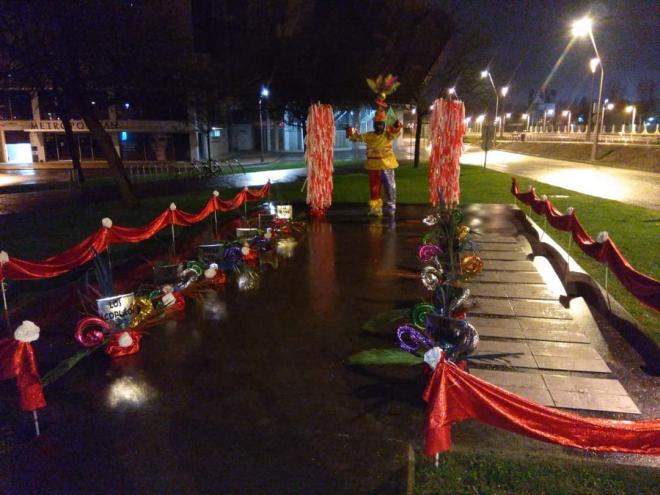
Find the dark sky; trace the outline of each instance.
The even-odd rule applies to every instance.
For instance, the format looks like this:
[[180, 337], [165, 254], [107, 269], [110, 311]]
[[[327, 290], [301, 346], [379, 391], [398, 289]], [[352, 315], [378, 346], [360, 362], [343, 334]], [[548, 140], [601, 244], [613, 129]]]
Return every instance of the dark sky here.
[[614, 80], [620, 84], [626, 97], [635, 99], [638, 80], [651, 77], [660, 86], [660, 43], [657, 36], [660, 26], [660, 2], [651, 0], [607, 0], [596, 2], [573, 0], [449, 0], [450, 7], [464, 29], [481, 31], [490, 37], [493, 53], [490, 66], [496, 85], [510, 84], [512, 97], [517, 103], [526, 104], [529, 89], [539, 89], [549, 76], [548, 88], [557, 89], [557, 101], [567, 101], [588, 94], [592, 76], [587, 63], [595, 55], [588, 38], [577, 40], [568, 52], [559, 67], [552, 74], [552, 69], [571, 39], [570, 28], [573, 20], [589, 13], [594, 22], [594, 36], [605, 67], [605, 91]]

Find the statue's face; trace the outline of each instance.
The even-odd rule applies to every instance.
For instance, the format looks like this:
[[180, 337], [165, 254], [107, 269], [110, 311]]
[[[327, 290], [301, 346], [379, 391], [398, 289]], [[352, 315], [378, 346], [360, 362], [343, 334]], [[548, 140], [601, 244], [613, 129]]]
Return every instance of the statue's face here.
[[378, 134], [380, 134], [384, 132], [385, 128], [385, 123], [383, 122], [374, 122], [374, 132]]

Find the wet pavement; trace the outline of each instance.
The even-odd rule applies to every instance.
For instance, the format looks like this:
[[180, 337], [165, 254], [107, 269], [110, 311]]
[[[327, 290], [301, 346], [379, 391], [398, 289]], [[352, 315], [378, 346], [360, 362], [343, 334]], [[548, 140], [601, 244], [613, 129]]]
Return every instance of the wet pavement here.
[[[328, 222], [312, 223], [296, 246], [282, 246], [278, 268], [263, 273], [259, 290], [239, 293], [231, 284], [218, 294], [209, 293], [199, 305], [189, 304], [186, 318], [151, 329], [139, 354], [112, 361], [100, 354], [86, 360], [47, 390], [48, 407], [40, 413], [44, 434], [37, 440], [29, 440], [31, 422], [22, 414], [13, 424], [17, 445], [8, 459], [10, 476], [8, 493], [402, 493], [405, 486], [404, 468], [407, 445], [422, 446], [424, 407], [421, 396], [426, 380], [420, 367], [346, 368], [345, 357], [366, 348], [394, 346], [393, 327], [371, 336], [361, 331], [362, 324], [379, 312], [412, 306], [426, 295], [418, 278], [400, 275], [418, 270], [416, 247], [425, 228], [420, 222], [427, 208], [402, 206], [396, 218], [366, 219], [364, 208], [333, 208]], [[532, 340], [544, 342], [541, 330], [571, 337], [558, 340], [591, 348], [611, 370], [606, 378], [619, 381], [616, 390], [629, 393], [644, 418], [658, 413], [658, 383], [640, 370], [641, 358], [627, 346], [610, 349], [611, 343], [601, 336], [582, 300], [573, 299], [569, 308], [556, 308], [560, 288], [542, 260], [528, 258], [524, 238], [525, 229], [514, 208], [503, 205], [466, 206], [467, 220], [481, 234], [488, 270], [483, 273], [534, 274], [541, 278], [522, 282], [474, 281], [502, 292], [496, 297], [479, 296], [481, 308], [474, 317], [486, 345], [527, 346], [536, 367], [525, 370], [489, 366], [485, 371], [515, 373], [522, 391], [543, 386], [554, 401], [553, 391], [573, 390], [561, 379], [574, 374], [551, 372], [535, 360], [543, 351], [531, 352]], [[455, 448], [508, 449], [563, 455], [574, 452], [469, 422], [454, 427]], [[483, 325], [483, 320], [502, 322], [513, 316], [518, 321], [542, 320], [524, 315], [530, 307], [513, 302], [553, 304], [552, 325], [570, 325], [541, 329], [532, 324], [515, 326], [521, 335], [502, 339], [491, 332], [502, 325]], [[516, 289], [526, 282], [540, 298], [520, 298]], [[489, 309], [487, 301], [505, 301], [513, 314], [500, 315], [497, 303]], [[47, 350], [38, 349], [41, 366], [50, 366]], [[599, 390], [603, 382], [577, 384]], [[506, 261], [522, 265], [493, 266]], [[622, 413], [609, 417], [638, 418]], [[561, 407], [570, 407], [568, 393]]]
[[[487, 168], [505, 173], [527, 177], [541, 182], [597, 197], [619, 201], [660, 211], [660, 174], [656, 173], [617, 168], [520, 154], [497, 150], [490, 150], [487, 159]], [[470, 147], [468, 152], [461, 157], [461, 165], [484, 166], [484, 152], [475, 147]]]

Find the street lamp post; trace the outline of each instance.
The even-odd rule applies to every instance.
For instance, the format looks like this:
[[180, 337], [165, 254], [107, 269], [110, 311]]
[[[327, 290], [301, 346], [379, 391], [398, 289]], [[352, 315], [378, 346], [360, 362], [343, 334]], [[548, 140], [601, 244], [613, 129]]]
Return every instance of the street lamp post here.
[[590, 90], [589, 107], [589, 111], [587, 125], [587, 140], [591, 139], [591, 129], [593, 109], [594, 104], [593, 97], [593, 88], [595, 73], [600, 61], [598, 58], [592, 58], [590, 61], [590, 67], [592, 75]]
[[490, 81], [496, 97], [495, 118], [495, 123], [497, 120], [498, 114], [499, 100], [499, 96], [491, 75], [489, 71], [484, 69], [481, 73], [481, 77], [482, 79], [487, 77]]
[[263, 100], [269, 96], [269, 89], [263, 85], [260, 92], [259, 103], [259, 111], [260, 133], [260, 159], [263, 164], [264, 160], [264, 142], [263, 125], [262, 106]]
[[572, 110], [565, 110], [562, 112], [562, 116], [567, 117], [567, 128], [569, 133], [570, 133], [571, 121], [571, 116], [572, 118], [571, 111]]
[[626, 113], [632, 113], [631, 120], [631, 134], [636, 132], [635, 131], [635, 126], [636, 110], [636, 106], [634, 105], [630, 105], [625, 108]]
[[573, 23], [572, 32], [573, 36], [578, 37], [582, 37], [589, 36], [593, 46], [596, 56], [599, 61], [600, 69], [600, 79], [598, 101], [596, 115], [596, 130], [592, 145], [591, 160], [595, 161], [597, 158], [599, 131], [600, 131], [599, 120], [602, 97], [604, 76], [604, 71], [603, 64], [596, 45], [592, 30], [592, 21], [587, 17], [578, 20]]
[[612, 103], [608, 103], [609, 99], [605, 99], [604, 103], [603, 104], [601, 120], [601, 128], [600, 132], [604, 134], [604, 122], [605, 112], [606, 110], [610, 110], [610, 111], [614, 108], [614, 104]]
[[500, 131], [500, 137], [502, 138], [503, 136], [504, 128], [506, 121], [507, 116], [504, 112], [505, 101], [505, 97], [507, 96], [509, 88], [508, 86], [504, 86], [501, 88], [502, 104], [502, 109], [501, 109], [503, 117], [501, 124]]

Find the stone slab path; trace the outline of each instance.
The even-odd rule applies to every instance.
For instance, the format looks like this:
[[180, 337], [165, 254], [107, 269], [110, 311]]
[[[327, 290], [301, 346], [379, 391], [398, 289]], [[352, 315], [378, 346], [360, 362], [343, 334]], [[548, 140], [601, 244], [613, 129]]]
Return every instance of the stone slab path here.
[[472, 365], [472, 374], [505, 389], [545, 405], [568, 409], [636, 414], [641, 412], [616, 377], [604, 358], [608, 357], [596, 324], [583, 301], [572, 300], [571, 307], [565, 307], [558, 301], [563, 294], [560, 281], [547, 264], [533, 257], [531, 245], [522, 234], [523, 228], [514, 213], [515, 209], [506, 205], [474, 205], [467, 208], [466, 215], [485, 263], [484, 271], [473, 279], [468, 285], [477, 302], [467, 315], [480, 333], [481, 341], [476, 354], [484, 359]]

